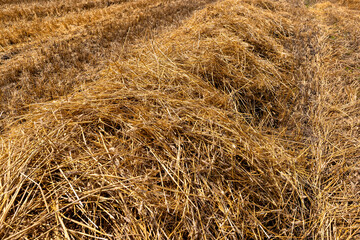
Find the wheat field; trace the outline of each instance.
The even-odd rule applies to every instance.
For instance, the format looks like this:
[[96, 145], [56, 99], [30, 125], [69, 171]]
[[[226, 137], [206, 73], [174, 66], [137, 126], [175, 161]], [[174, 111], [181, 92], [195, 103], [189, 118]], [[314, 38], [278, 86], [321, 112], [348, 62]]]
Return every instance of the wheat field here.
[[355, 0], [45, 0], [0, 0], [0, 239], [326, 239], [360, 239], [360, 3]]

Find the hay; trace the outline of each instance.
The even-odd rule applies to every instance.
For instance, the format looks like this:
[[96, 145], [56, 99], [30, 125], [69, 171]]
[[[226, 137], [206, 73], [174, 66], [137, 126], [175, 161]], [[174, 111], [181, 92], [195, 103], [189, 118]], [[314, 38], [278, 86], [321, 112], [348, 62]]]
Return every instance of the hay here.
[[[20, 19], [6, 20], [6, 14], [2, 14], [5, 21], [0, 24], [0, 95], [1, 99], [0, 106], [5, 115], [12, 116], [23, 114], [27, 111], [27, 105], [37, 102], [53, 100], [72, 92], [74, 88], [86, 82], [95, 81], [98, 77], [98, 72], [107, 65], [110, 60], [116, 59], [130, 48], [132, 43], [140, 39], [150, 37], [150, 32], [160, 32], [178, 25], [181, 20], [188, 17], [193, 11], [202, 8], [214, 0], [188, 1], [179, 0], [173, 1], [158, 0], [120, 1], [102, 1], [103, 7], [98, 7], [95, 1], [87, 1], [88, 5], [93, 7], [85, 8], [86, 3], [77, 3], [77, 1], [70, 0], [61, 5], [50, 2], [43, 7], [43, 2], [33, 2], [27, 9], [24, 4], [3, 5], [0, 14], [8, 11]], [[30, 15], [38, 16], [34, 18], [25, 18]], [[26, 10], [32, 14], [20, 13]]]
[[118, 61], [111, 64], [101, 72], [98, 80], [58, 100], [33, 104], [25, 115], [21, 115], [4, 130], [0, 166], [1, 171], [0, 186], [0, 236], [4, 239], [55, 239], [267, 239], [272, 238], [339, 239], [354, 238], [359, 228], [359, 187], [358, 183], [359, 133], [359, 91], [357, 54], [359, 26], [349, 10], [333, 3], [319, 3], [309, 7], [300, 2], [223, 0], [197, 12], [177, 29], [158, 36], [152, 41], [140, 41]]
[[342, 3], [342, 4], [351, 9], [358, 10], [360, 10], [360, 5], [359, 1], [355, 0], [344, 0], [340, 2]]

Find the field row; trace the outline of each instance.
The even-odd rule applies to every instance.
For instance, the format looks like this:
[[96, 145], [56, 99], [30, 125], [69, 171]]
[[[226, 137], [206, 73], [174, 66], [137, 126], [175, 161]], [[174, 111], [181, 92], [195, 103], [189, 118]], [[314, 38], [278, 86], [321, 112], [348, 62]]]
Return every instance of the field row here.
[[62, 1], [56, 0], [54, 1], [45, 2], [23, 3], [19, 4], [3, 5], [0, 11], [0, 20], [1, 24], [6, 24], [8, 25], [13, 24], [17, 21], [22, 20], [28, 21], [40, 18], [49, 17], [60, 17], [72, 12], [81, 12], [85, 10], [89, 10], [97, 8], [102, 8], [110, 6], [116, 4], [120, 4], [129, 0], [92, 0], [94, 1], [84, 0], [79, 1], [73, 0], [68, 0]]

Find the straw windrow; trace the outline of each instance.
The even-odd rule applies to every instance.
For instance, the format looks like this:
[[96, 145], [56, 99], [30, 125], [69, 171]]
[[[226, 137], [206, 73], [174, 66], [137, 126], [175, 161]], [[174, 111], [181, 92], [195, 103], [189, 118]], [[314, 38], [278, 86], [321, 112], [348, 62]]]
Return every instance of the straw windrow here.
[[225, 0], [210, 5], [194, 14], [177, 28], [160, 33], [151, 39], [138, 40], [114, 62], [102, 69], [96, 81], [88, 82], [76, 91], [52, 101], [36, 101], [12, 121], [5, 121], [2, 136], [0, 194], [0, 236], [4, 239], [228, 239], [353, 239], [359, 236], [359, 141], [359, 65], [358, 61], [359, 33], [358, 16], [356, 10], [349, 10], [343, 2], [305, 4], [301, 1]]

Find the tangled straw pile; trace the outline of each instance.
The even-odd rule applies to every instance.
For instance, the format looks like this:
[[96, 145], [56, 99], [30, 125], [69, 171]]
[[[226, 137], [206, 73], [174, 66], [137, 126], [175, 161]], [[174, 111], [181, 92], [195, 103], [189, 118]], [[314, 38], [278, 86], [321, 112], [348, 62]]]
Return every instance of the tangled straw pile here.
[[103, 70], [100, 79], [56, 101], [38, 103], [31, 106], [28, 113], [6, 127], [2, 136], [0, 194], [0, 236], [4, 239], [264, 239], [273, 237], [279, 239], [299, 238], [314, 239], [354, 239], [360, 228], [359, 213], [359, 115], [360, 108], [359, 63], [360, 29], [358, 12], [334, 3], [320, 3], [307, 7], [300, 1], [240, 0], [223, 0], [197, 12], [179, 28], [147, 42], [140, 42], [120, 60]]

